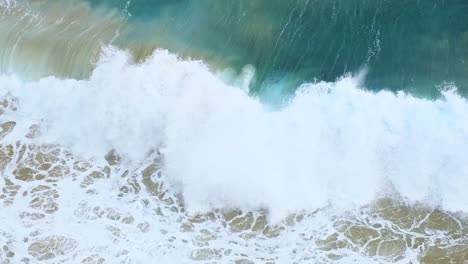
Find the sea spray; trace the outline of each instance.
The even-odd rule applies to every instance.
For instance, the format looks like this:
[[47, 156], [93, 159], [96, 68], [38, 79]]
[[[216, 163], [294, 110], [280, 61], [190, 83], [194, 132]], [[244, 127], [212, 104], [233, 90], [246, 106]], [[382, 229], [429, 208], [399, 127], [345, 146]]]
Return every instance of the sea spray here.
[[242, 0], [209, 1], [81, 0], [56, 1], [0, 0], [0, 213], [0, 263], [320, 263], [464, 263], [468, 261], [467, 174], [467, 113], [466, 90], [467, 5], [464, 0], [393, 1], [381, 0], [320, 1]]
[[[402, 93], [396, 94], [384, 91], [378, 93], [366, 92], [360, 86], [360, 78], [348, 76], [331, 83], [304, 84], [287, 105], [273, 111], [238, 88], [227, 85], [198, 61], [183, 61], [165, 51], [158, 51], [142, 64], [130, 64], [129, 54], [115, 49], [100, 60], [96, 69], [89, 80], [62, 80], [50, 77], [34, 82], [21, 82], [10, 76], [2, 76], [2, 86], [18, 100], [17, 118], [38, 122], [42, 133], [35, 142], [62, 145], [85, 157], [102, 157], [112, 148], [130, 162], [137, 162], [154, 149], [160, 151], [164, 158], [163, 172], [182, 192], [188, 210], [194, 213], [225, 207], [254, 209], [264, 208], [281, 219], [290, 213], [319, 208], [331, 203], [341, 206], [361, 206], [369, 203], [378, 196], [384, 182], [392, 184], [403, 197], [415, 202], [438, 197], [438, 206], [454, 211], [468, 210], [465, 189], [467, 185], [464, 175], [468, 174], [467, 159], [464, 153], [468, 146], [468, 104], [452, 90], [444, 92], [444, 97], [436, 101], [420, 99]], [[22, 140], [13, 133], [4, 139], [7, 143]]]

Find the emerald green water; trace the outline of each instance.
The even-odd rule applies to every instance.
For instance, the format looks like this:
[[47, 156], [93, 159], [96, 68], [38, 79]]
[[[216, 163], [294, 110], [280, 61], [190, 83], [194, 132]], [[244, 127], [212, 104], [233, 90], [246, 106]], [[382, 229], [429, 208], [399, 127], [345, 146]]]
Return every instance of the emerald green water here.
[[293, 89], [302, 82], [317, 80], [332, 81], [346, 73], [355, 73], [367, 66], [366, 85], [371, 89], [405, 90], [424, 97], [437, 96], [441, 86], [450, 83], [456, 84], [460, 92], [466, 95], [468, 91], [468, 2], [464, 0], [391, 1], [387, 0], [327, 0], [323, 1], [301, 0], [288, 1], [280, 0], [227, 0], [223, 1], [163, 0], [152, 1], [148, 0], [119, 1], [91, 0], [92, 5], [116, 8], [124, 14], [129, 14], [130, 32], [125, 38], [135, 42], [154, 43], [177, 53], [201, 59], [239, 71], [246, 64], [253, 65], [257, 69], [255, 91], [261, 93], [277, 82], [287, 89]]
[[429, 98], [436, 98], [442, 89], [452, 84], [458, 87], [458, 91], [464, 96], [468, 96], [468, 2], [464, 0], [427, 0], [423, 1], [407, 0], [237, 0], [87, 0], [47, 1], [25, 1], [27, 8], [13, 9], [1, 5], [0, 26], [4, 33], [0, 38], [0, 72], [20, 72], [25, 78], [34, 79], [51, 75], [67, 78], [83, 79], [89, 77], [103, 47], [111, 44], [123, 49], [129, 49], [139, 61], [146, 58], [157, 48], [164, 48], [183, 57], [189, 57], [202, 60], [215, 71], [229, 69], [227, 76], [238, 76], [247, 64], [256, 69], [255, 79], [250, 88], [252, 93], [271, 100], [280, 99], [294, 91], [301, 83], [315, 81], [333, 81], [346, 74], [355, 74], [366, 68], [365, 87], [375, 91], [383, 89], [398, 91], [403, 90], [418, 96]]
[[[468, 263], [468, 181], [468, 140], [468, 0], [164, 0], [0, 0], [0, 224], [0, 263], [293, 263]], [[302, 82], [329, 81], [366, 69], [365, 86], [355, 84], [351, 77], [333, 84], [307, 86], [309, 94], [300, 94], [279, 109]], [[466, 99], [449, 93], [440, 100], [423, 100], [386, 93], [363, 93], [360, 89], [404, 91], [425, 98], [435, 98], [452, 83]], [[221, 83], [232, 81], [242, 89], [248, 69], [256, 69], [255, 79], [249, 88], [255, 99]], [[219, 78], [198, 64], [186, 61], [187, 56], [202, 60]], [[160, 47], [185, 58], [183, 62], [162, 51], [153, 52]], [[329, 89], [330, 94], [309, 92], [313, 89]]]

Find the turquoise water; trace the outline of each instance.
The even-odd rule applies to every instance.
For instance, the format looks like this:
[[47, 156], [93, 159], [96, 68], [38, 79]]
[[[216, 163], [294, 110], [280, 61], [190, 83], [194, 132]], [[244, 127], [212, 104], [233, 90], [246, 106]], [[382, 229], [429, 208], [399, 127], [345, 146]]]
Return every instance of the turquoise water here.
[[436, 1], [370, 0], [154, 0], [150, 1], [124, 0], [0, 0], [0, 263], [234, 263], [239, 264], [262, 263], [378, 263], [413, 264], [468, 263], [468, 66], [468, 2], [459, 0]]
[[[66, 1], [26, 1], [27, 9], [20, 13], [6, 9], [11, 19], [3, 22], [7, 34], [0, 35], [0, 45], [3, 49], [0, 64], [2, 72], [24, 72], [23, 76], [42, 77], [51, 75], [81, 79], [89, 77], [101, 47], [110, 44], [133, 51], [138, 60], [146, 58], [157, 48], [166, 49], [183, 57], [203, 60], [213, 71], [230, 69], [232, 76], [239, 75], [247, 64], [255, 68], [255, 79], [250, 88], [253, 94], [279, 98], [294, 91], [302, 83], [314, 81], [333, 81], [346, 74], [355, 74], [364, 69], [368, 70], [364, 86], [375, 91], [384, 89], [395, 91], [405, 90], [419, 97], [437, 98], [444, 87], [455, 85], [463, 96], [468, 93], [468, 3], [462, 0], [443, 1], [439, 0], [416, 1], [360, 0], [341, 1], [337, 0], [318, 1], [306, 0], [285, 1], [281, 0], [231, 0], [219, 1], [199, 0], [152, 1], [142, 0], [70, 0]], [[45, 38], [53, 45], [45, 44]]]
[[468, 93], [468, 2], [463, 0], [442, 1], [438, 0], [416, 1], [351, 0], [347, 1], [332, 0], [322, 1], [300, 0], [295, 1], [265, 0], [191, 1], [187, 0], [167, 1], [113, 1], [95, 0], [90, 3], [128, 11], [130, 24], [136, 24], [129, 37], [150, 43], [164, 34], [164, 40], [157, 43], [178, 53], [220, 62], [239, 71], [245, 64], [251, 64], [257, 69], [256, 90], [268, 89], [272, 83], [281, 82], [291, 89], [299, 83], [314, 80], [332, 81], [346, 73], [355, 73], [366, 66], [368, 70], [366, 85], [375, 90], [385, 89], [398, 90], [405, 89], [421, 96], [437, 96], [440, 84], [455, 83], [463, 94]]

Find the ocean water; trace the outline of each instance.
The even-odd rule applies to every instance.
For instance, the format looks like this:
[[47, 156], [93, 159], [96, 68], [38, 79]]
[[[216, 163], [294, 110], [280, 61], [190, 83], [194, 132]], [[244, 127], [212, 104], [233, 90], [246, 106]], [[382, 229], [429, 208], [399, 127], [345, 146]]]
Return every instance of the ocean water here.
[[256, 1], [83, 1], [19, 1], [0, 1], [0, 263], [411, 263], [468, 263], [468, 103], [466, 96], [468, 69], [468, 4], [464, 1]]

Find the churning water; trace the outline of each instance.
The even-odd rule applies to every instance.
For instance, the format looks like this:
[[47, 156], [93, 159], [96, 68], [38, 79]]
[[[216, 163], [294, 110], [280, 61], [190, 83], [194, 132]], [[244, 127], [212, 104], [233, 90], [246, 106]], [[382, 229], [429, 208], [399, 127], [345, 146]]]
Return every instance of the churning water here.
[[468, 36], [467, 3], [463, 1], [279, 1], [188, 1], [0, 1], [0, 263], [434, 263], [468, 263], [468, 103], [465, 97], [468, 72]]

